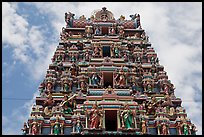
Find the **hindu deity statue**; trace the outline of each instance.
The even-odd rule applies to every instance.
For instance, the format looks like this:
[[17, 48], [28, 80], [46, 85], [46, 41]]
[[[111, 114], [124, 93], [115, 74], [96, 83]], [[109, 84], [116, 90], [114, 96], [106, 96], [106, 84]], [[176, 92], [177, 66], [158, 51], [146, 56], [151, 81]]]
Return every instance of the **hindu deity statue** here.
[[147, 132], [147, 128], [146, 121], [144, 120], [142, 120], [142, 124], [141, 127], [142, 131], [141, 129], [142, 134], [146, 134]]
[[133, 112], [130, 108], [128, 104], [125, 104], [124, 109], [121, 113], [121, 115], [120, 115], [122, 119], [122, 127], [125, 128], [129, 129], [134, 127]]
[[60, 103], [60, 107], [64, 108], [63, 109], [63, 113], [66, 114], [73, 114], [73, 110], [72, 110], [74, 107], [75, 103], [73, 102], [73, 98], [77, 95], [75, 94], [69, 98], [68, 95], [64, 95], [64, 100]]
[[37, 121], [37, 116], [35, 116], [35, 118], [33, 122], [31, 124], [31, 135], [37, 135], [39, 132], [39, 125]]
[[60, 133], [60, 128], [59, 117], [57, 117], [56, 120], [55, 124], [54, 122], [53, 131], [54, 136], [55, 135], [59, 135]]
[[166, 123], [162, 124], [161, 135], [168, 135], [168, 129], [166, 124], [164, 124]]
[[44, 111], [45, 115], [51, 115], [52, 114], [52, 110], [55, 103], [55, 101], [54, 101], [51, 93], [49, 94], [48, 94], [46, 102], [45, 100], [43, 105], [44, 107]]
[[29, 128], [28, 127], [26, 122], [24, 122], [24, 126], [21, 130], [23, 131], [22, 135], [27, 135], [28, 133]]
[[102, 119], [103, 113], [102, 115], [101, 111], [98, 110], [98, 106], [95, 104], [94, 104], [90, 112], [89, 113], [90, 128], [96, 129], [97, 128], [101, 128], [102, 126]]
[[189, 135], [189, 131], [187, 123], [184, 122], [183, 125], [183, 135]]
[[183, 134], [181, 132], [181, 123], [179, 121], [176, 126], [177, 130], [177, 134], [179, 135]]
[[80, 120], [80, 118], [78, 118], [76, 122], [75, 129], [75, 130], [79, 135], [82, 131], [83, 126]]
[[101, 77], [98, 75], [97, 74], [95, 71], [92, 75], [91, 80], [91, 85], [97, 86], [101, 83], [100, 82]]

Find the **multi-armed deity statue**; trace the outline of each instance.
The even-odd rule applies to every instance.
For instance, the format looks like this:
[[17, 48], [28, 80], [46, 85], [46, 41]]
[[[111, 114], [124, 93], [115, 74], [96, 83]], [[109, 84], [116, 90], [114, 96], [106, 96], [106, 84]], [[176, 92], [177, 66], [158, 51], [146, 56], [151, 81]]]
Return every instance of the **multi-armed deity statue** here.
[[49, 66], [47, 73], [39, 88], [40, 93], [36, 98], [36, 103], [33, 105], [30, 117], [22, 129], [24, 135], [72, 135], [78, 134], [83, 135], [137, 135], [141, 134], [164, 135], [192, 135], [196, 134], [196, 127], [187, 116], [185, 109], [181, 106], [182, 100], [174, 95], [175, 90], [174, 86], [168, 78], [163, 66], [159, 64], [159, 60], [155, 51], [150, 42], [146, 32], [142, 29], [142, 25], [140, 21], [140, 14], [135, 13], [130, 15], [129, 19], [122, 15], [116, 20], [113, 13], [104, 7], [89, 17], [82, 15], [78, 18], [75, 18], [75, 14], [70, 12], [65, 13], [65, 26], [60, 34], [60, 41], [53, 56], [52, 62]]

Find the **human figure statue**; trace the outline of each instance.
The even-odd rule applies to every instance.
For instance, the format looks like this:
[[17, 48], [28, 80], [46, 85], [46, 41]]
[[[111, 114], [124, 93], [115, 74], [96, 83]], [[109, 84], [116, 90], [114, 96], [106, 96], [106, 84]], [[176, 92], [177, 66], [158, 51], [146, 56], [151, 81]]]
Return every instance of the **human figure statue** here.
[[47, 85], [47, 91], [51, 91], [53, 86], [51, 82], [48, 82]]
[[142, 134], [146, 134], [147, 133], [147, 129], [146, 122], [145, 120], [142, 120], [142, 125], [141, 126], [142, 130]]
[[196, 135], [197, 130], [195, 125], [193, 123], [191, 126], [190, 132], [191, 130], [191, 135]]
[[181, 124], [182, 123], [178, 122], [176, 128], [177, 126], [177, 134], [179, 135], [183, 134], [181, 132]]
[[68, 95], [64, 95], [64, 99], [63, 100], [60, 104], [60, 107], [64, 108], [63, 109], [63, 113], [66, 114], [73, 114], [73, 110], [71, 110], [75, 107], [74, 106], [73, 98], [77, 95], [75, 94], [69, 98]]
[[135, 21], [134, 23], [134, 27], [137, 28], [140, 26], [140, 15], [136, 13], [137, 14], [131, 15], [130, 14], [131, 19]]
[[56, 120], [55, 124], [54, 122], [53, 131], [54, 136], [55, 135], [59, 135], [60, 133], [60, 128], [59, 117], [57, 117]]
[[98, 86], [100, 83], [100, 79], [99, 75], [96, 74], [96, 72], [94, 72], [91, 78], [91, 85]]
[[183, 134], [185, 135], [189, 135], [188, 131], [188, 127], [187, 123], [183, 123]]
[[125, 128], [129, 129], [134, 127], [133, 113], [128, 104], [125, 104], [124, 109], [121, 114], [122, 122], [122, 127]]
[[161, 135], [168, 135], [168, 129], [165, 123], [164, 125], [163, 123], [162, 128]]
[[32, 135], [37, 135], [38, 133], [38, 124], [35, 120], [33, 123], [32, 121], [31, 134]]
[[114, 54], [116, 58], [119, 57], [119, 47], [117, 46], [115, 47], [114, 48]]
[[79, 135], [81, 133], [83, 126], [80, 120], [80, 118], [78, 118], [76, 122], [75, 129], [75, 130]]
[[95, 30], [95, 35], [100, 35], [101, 32], [100, 31], [99, 27], [97, 26]]
[[168, 85], [165, 84], [164, 87], [164, 92], [165, 94], [169, 94], [169, 89]]
[[55, 101], [54, 101], [52, 96], [50, 92], [47, 97], [47, 98], [46, 102], [45, 100], [43, 105], [44, 107], [44, 111], [45, 115], [51, 115], [52, 113], [52, 111]]
[[107, 87], [104, 94], [116, 94], [111, 86], [109, 84], [108, 89]]
[[24, 125], [22, 129], [21, 128], [22, 132], [22, 135], [27, 135], [28, 133], [29, 128], [28, 127], [25, 121], [24, 124]]
[[80, 87], [83, 92], [86, 88], [86, 84], [85, 81], [81, 81], [80, 86]]
[[69, 91], [69, 87], [68, 83], [64, 83], [64, 91], [67, 92]]
[[98, 107], [96, 104], [94, 104], [89, 114], [90, 128], [97, 129], [95, 128], [100, 128], [102, 124], [101, 121], [102, 113], [99, 112]]
[[73, 21], [75, 14], [74, 14], [70, 12], [68, 14], [66, 11], [65, 16], [65, 22], [67, 23], [66, 27], [71, 28], [69, 27], [73, 27]]

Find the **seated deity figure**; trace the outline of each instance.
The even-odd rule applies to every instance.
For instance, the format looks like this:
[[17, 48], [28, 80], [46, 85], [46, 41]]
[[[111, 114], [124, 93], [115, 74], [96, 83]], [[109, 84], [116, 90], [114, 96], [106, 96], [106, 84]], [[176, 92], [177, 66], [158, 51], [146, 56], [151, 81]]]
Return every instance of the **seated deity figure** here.
[[84, 81], [81, 81], [80, 83], [80, 87], [83, 92], [86, 88], [87, 86], [87, 83]]
[[124, 128], [131, 129], [129, 128], [134, 128], [134, 127], [133, 112], [130, 108], [128, 104], [125, 104], [124, 109], [121, 114], [120, 117], [121, 115], [122, 121], [122, 127]]
[[45, 100], [43, 105], [44, 107], [44, 111], [45, 115], [51, 115], [52, 114], [52, 110], [55, 102], [53, 99], [51, 94], [50, 93], [47, 97], [47, 98], [46, 102]]
[[102, 112], [98, 110], [98, 106], [95, 104], [94, 104], [90, 112], [89, 113], [90, 128], [94, 129], [99, 128], [103, 127], [102, 126], [102, 116], [103, 116]]
[[100, 56], [100, 51], [99, 47], [94, 47], [94, 51], [93, 56], [97, 57]]
[[73, 98], [77, 95], [75, 94], [69, 98], [68, 95], [64, 95], [64, 100], [60, 103], [60, 107], [64, 108], [63, 109], [63, 113], [66, 114], [73, 114], [73, 110], [75, 103], [73, 102]]

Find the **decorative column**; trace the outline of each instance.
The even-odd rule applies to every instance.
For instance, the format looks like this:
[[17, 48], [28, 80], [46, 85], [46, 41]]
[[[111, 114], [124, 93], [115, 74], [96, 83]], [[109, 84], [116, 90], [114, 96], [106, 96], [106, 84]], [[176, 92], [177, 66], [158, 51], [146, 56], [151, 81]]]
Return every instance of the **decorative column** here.
[[118, 130], [121, 126], [120, 121], [120, 114], [118, 109], [117, 114], [117, 120]]
[[61, 126], [61, 133], [63, 136], [64, 132], [63, 133], [64, 129], [63, 131], [64, 127], [64, 123], [62, 123]]
[[42, 134], [42, 123], [39, 123], [39, 134]]
[[54, 123], [51, 123], [51, 135], [53, 135], [53, 129]]

